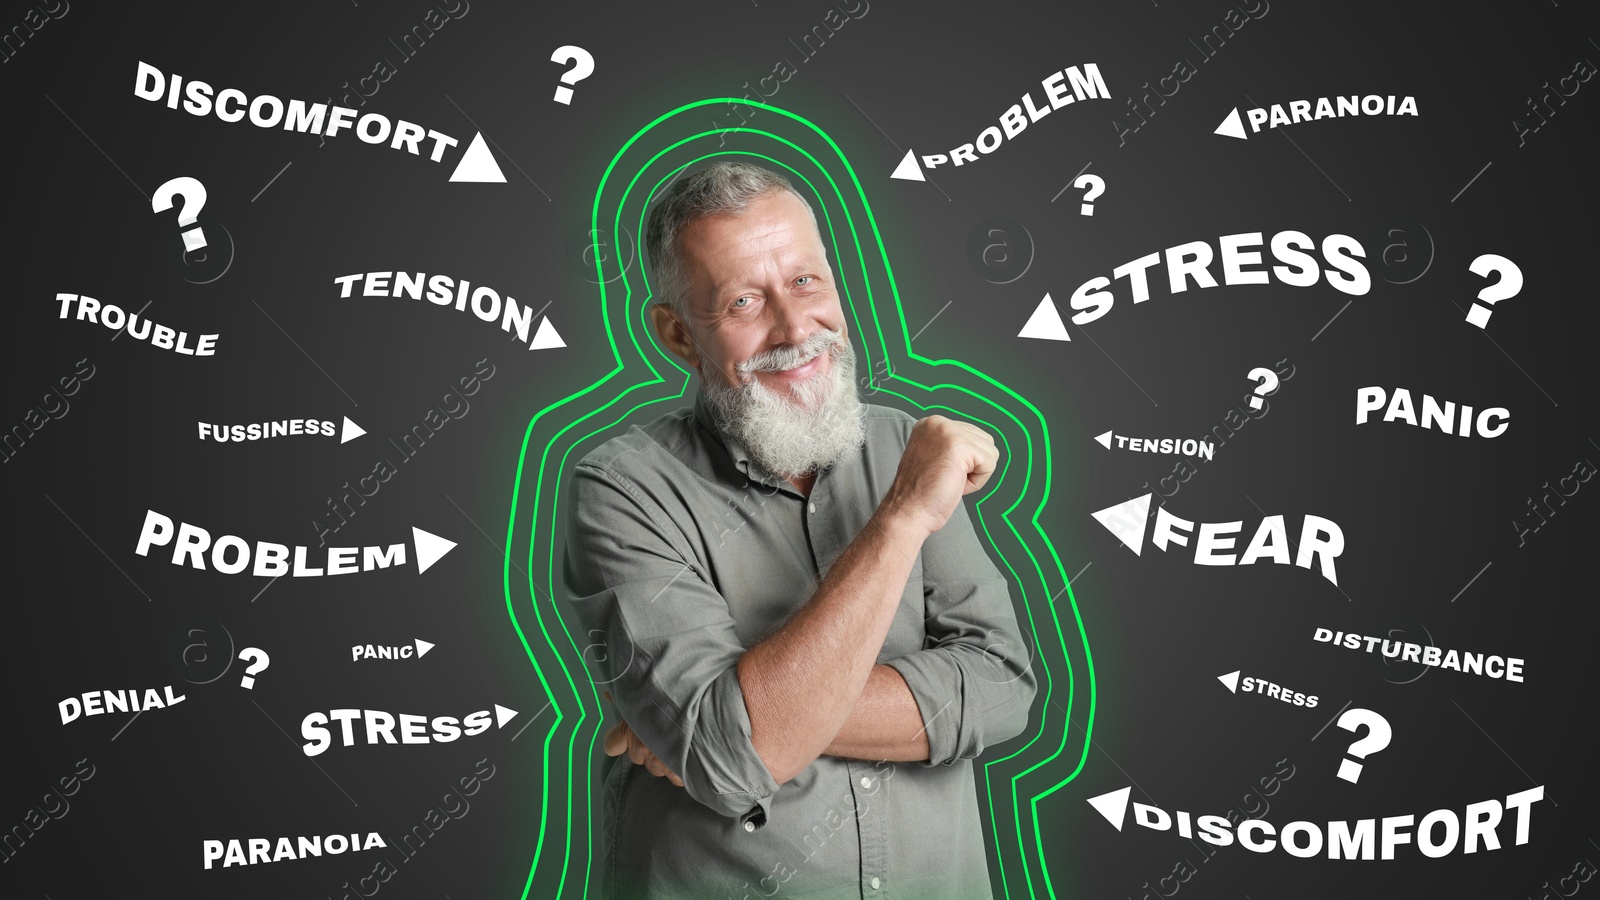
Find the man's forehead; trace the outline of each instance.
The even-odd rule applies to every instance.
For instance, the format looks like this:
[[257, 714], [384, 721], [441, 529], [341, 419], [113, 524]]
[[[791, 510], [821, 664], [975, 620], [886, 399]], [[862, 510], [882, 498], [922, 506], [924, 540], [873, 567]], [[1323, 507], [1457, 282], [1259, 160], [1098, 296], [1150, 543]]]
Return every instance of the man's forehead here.
[[719, 258], [766, 255], [781, 255], [800, 245], [807, 243], [805, 230], [785, 218], [747, 214], [724, 214], [708, 217], [698, 222], [702, 245], [712, 258]]
[[[693, 243], [701, 266], [709, 270], [755, 261], [775, 261], [780, 265], [809, 265], [824, 261], [825, 253], [820, 237], [809, 217], [758, 215], [747, 213], [743, 215], [718, 215], [699, 220], [690, 226], [696, 231]], [[723, 280], [738, 280], [740, 273], [731, 272]]]

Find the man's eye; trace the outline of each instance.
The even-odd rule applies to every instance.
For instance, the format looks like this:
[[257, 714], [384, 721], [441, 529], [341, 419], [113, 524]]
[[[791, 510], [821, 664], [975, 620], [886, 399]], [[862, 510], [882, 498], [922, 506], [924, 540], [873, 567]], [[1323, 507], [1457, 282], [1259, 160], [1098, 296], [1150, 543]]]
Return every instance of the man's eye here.
[[802, 276], [796, 279], [796, 285], [802, 285], [811, 281], [815, 280], [813, 276]]
[[734, 301], [732, 305], [736, 308], [745, 308], [753, 299], [749, 297], [740, 297]]

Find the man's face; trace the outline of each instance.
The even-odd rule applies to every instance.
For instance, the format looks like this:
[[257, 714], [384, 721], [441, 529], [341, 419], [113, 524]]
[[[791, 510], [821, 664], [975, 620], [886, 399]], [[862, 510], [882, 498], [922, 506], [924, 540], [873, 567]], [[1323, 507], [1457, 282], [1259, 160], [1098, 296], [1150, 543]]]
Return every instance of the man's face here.
[[796, 403], [805, 401], [794, 389], [799, 383], [831, 376], [834, 353], [820, 352], [807, 362], [779, 371], [739, 369], [761, 353], [792, 351], [818, 331], [835, 331], [845, 336], [845, 319], [817, 227], [803, 203], [787, 191], [775, 190], [753, 200], [744, 214], [705, 217], [690, 223], [679, 234], [680, 257], [687, 279], [685, 305], [689, 321], [680, 324], [687, 336], [679, 353], [707, 379], [717, 378], [733, 387], [755, 378], [771, 391]]

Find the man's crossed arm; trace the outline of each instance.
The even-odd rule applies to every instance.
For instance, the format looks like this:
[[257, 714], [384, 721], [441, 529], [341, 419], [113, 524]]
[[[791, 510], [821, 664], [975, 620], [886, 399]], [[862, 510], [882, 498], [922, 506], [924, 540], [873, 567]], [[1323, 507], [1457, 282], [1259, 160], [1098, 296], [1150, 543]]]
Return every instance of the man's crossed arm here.
[[[845, 723], [821, 755], [863, 760], [902, 762], [927, 761], [930, 753], [927, 732], [915, 699], [901, 674], [891, 666], [879, 664], [874, 666]], [[631, 760], [654, 775], [668, 778], [674, 785], [684, 786], [683, 779], [665, 765], [624, 721], [609, 729], [603, 741], [604, 751], [612, 757], [627, 753]]]
[[[946, 622], [929, 621], [929, 635], [939, 644], [884, 665], [875, 664], [919, 552], [959, 509], [964, 539], [981, 558], [960, 498], [985, 485], [999, 458], [993, 440], [980, 429], [937, 416], [919, 421], [912, 429], [894, 480], [871, 519], [834, 564], [814, 595], [775, 633], [752, 646], [721, 648], [732, 665], [733, 684], [703, 668], [688, 676], [706, 683], [706, 690], [689, 701], [726, 730], [736, 711], [748, 717], [748, 742], [774, 787], [793, 778], [820, 755], [879, 760], [940, 762], [975, 755], [983, 739], [981, 728], [942, 726], [936, 741], [928, 728], [956, 698], [931, 706], [939, 695], [965, 692], [975, 666], [994, 666], [982, 643], [976, 585], [963, 593], [957, 584]], [[635, 730], [624, 722], [606, 734], [605, 750], [613, 756], [624, 752], [652, 773], [684, 785], [676, 760], [693, 768], [696, 755], [675, 745], [672, 766], [657, 756]], [[696, 797], [731, 815], [738, 805], [721, 797], [759, 790], [728, 791], [729, 785], [695, 788], [705, 780], [691, 777], [687, 786]], [[1019, 732], [1016, 709], [1025, 723], [1027, 698], [1013, 698], [1003, 737]], [[732, 712], [712, 697], [731, 688], [742, 698], [742, 708]], [[1012, 668], [1010, 679], [1032, 696], [1032, 675]], [[690, 735], [676, 712], [661, 710], [667, 720]], [[652, 719], [656, 735], [680, 743]], [[673, 660], [663, 668], [674, 671], [693, 664]], [[947, 580], [959, 582], [973, 574], [952, 572]], [[720, 760], [709, 767], [728, 780]], [[725, 743], [727, 735], [711, 735], [712, 742]]]

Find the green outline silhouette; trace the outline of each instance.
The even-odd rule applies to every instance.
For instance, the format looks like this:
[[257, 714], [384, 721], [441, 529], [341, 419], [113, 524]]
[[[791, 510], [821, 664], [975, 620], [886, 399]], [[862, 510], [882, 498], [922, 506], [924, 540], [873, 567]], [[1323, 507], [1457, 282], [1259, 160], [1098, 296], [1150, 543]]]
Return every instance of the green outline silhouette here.
[[[810, 193], [834, 254], [834, 271], [866, 363], [880, 389], [927, 413], [937, 411], [974, 422], [996, 435], [1003, 463], [975, 508], [980, 531], [1021, 599], [1032, 659], [1042, 669], [1036, 721], [1021, 747], [983, 764], [983, 799], [1005, 898], [1055, 896], [1041, 832], [1038, 804], [1080, 774], [1087, 756], [1096, 707], [1095, 674], [1080, 611], [1055, 548], [1039, 522], [1053, 479], [1049, 428], [1039, 410], [1014, 390], [958, 360], [922, 358], [911, 349], [905, 314], [877, 222], [853, 168], [833, 139], [810, 121], [780, 108], [743, 99], [711, 98], [682, 106], [656, 118], [627, 141], [608, 165], [594, 196], [590, 235], [605, 226], [615, 247], [630, 213], [642, 241], [646, 211], [653, 196], [688, 166], [718, 156], [750, 156], [787, 171]], [[508, 614], [554, 714], [541, 747], [538, 835], [521, 898], [526, 900], [538, 880], [541, 897], [587, 897], [595, 861], [594, 766], [598, 752], [600, 697], [582, 662], [587, 648], [576, 641], [556, 595], [557, 502], [573, 451], [585, 452], [643, 407], [684, 399], [691, 374], [657, 344], [647, 316], [650, 297], [642, 266], [610, 274], [597, 242], [595, 256], [603, 322], [614, 367], [598, 381], [538, 411], [528, 425], [521, 445], [507, 531], [503, 580]], [[688, 122], [691, 111], [717, 104], [738, 104], [775, 113], [781, 135], [746, 127], [699, 130]], [[1088, 709], [1073, 771], [1057, 780], [1046, 769], [1068, 751], [1068, 733], [1081, 679], [1088, 685]], [[691, 148], [712, 137], [774, 153], [724, 148], [697, 155]], [[1070, 648], [1055, 603], [1065, 592], [1077, 636]], [[1055, 698], [1057, 674], [1065, 672], [1065, 706]], [[607, 284], [621, 278], [621, 304], [615, 304]], [[656, 175], [648, 193], [634, 191], [647, 172]], [[529, 474], [528, 447], [541, 446], [536, 468]], [[825, 181], [830, 193], [821, 192], [800, 168]], [[845, 175], [854, 192], [842, 189], [833, 174]], [[1020, 573], [1011, 561], [1025, 557], [1028, 563]], [[871, 335], [863, 325], [862, 312], [870, 313]], [[871, 230], [865, 251], [862, 230]], [[514, 585], [513, 571], [527, 580]]]

